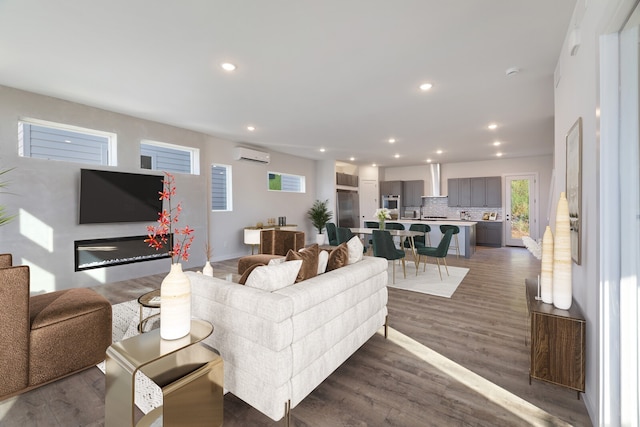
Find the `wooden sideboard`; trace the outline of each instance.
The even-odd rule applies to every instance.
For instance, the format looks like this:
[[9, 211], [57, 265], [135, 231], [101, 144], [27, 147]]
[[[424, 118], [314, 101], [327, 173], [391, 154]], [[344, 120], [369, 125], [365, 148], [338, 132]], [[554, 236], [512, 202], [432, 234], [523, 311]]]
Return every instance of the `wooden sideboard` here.
[[557, 309], [551, 304], [544, 303], [540, 300], [536, 300], [537, 290], [537, 279], [525, 279], [528, 310], [530, 318], [530, 343], [531, 347], [529, 381], [531, 384], [531, 378], [545, 381], [575, 390], [579, 393], [585, 391], [585, 334], [586, 322], [575, 302], [568, 310]]

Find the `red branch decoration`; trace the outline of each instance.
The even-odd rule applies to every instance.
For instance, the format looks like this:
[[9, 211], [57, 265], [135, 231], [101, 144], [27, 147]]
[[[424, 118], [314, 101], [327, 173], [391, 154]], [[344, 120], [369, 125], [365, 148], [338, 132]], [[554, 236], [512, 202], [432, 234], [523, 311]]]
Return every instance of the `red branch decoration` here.
[[158, 225], [151, 225], [147, 227], [148, 238], [143, 241], [157, 250], [161, 249], [166, 245], [169, 240], [169, 236], [173, 235], [173, 225], [176, 225], [173, 247], [168, 251], [173, 263], [178, 263], [181, 259], [188, 262], [189, 250], [194, 238], [193, 234], [194, 230], [188, 226], [179, 229], [177, 225], [182, 208], [181, 202], [176, 207], [172, 209], [172, 198], [176, 193], [175, 179], [173, 175], [164, 171], [165, 177], [163, 181], [163, 191], [159, 192], [161, 200], [167, 200], [168, 210], [164, 209], [159, 213], [159, 217], [157, 221]]

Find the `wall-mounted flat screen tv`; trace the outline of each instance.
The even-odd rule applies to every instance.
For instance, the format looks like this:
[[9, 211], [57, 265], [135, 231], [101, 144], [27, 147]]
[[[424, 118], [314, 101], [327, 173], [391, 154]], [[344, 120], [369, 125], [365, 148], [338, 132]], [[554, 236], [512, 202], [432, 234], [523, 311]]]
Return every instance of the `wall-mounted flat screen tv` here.
[[79, 224], [134, 222], [152, 222], [158, 220], [158, 214], [162, 209], [162, 200], [159, 200], [159, 194], [163, 189], [163, 176], [85, 169], [81, 169], [80, 181]]

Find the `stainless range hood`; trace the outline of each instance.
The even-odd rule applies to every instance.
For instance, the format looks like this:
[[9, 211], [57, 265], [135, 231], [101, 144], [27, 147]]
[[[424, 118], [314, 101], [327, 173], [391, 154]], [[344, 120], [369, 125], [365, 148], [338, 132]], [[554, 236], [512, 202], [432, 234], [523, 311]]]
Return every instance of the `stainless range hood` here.
[[428, 187], [428, 194], [422, 197], [447, 197], [442, 195], [440, 188], [441, 182], [440, 163], [430, 163], [429, 168], [430, 184]]

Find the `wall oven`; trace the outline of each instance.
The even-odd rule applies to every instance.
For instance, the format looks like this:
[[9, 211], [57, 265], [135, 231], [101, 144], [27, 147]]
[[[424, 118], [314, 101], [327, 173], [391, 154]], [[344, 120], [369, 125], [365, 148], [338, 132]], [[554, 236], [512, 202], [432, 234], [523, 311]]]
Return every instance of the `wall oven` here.
[[386, 208], [390, 210], [399, 210], [401, 206], [400, 203], [400, 195], [383, 195], [382, 198], [382, 208]]

